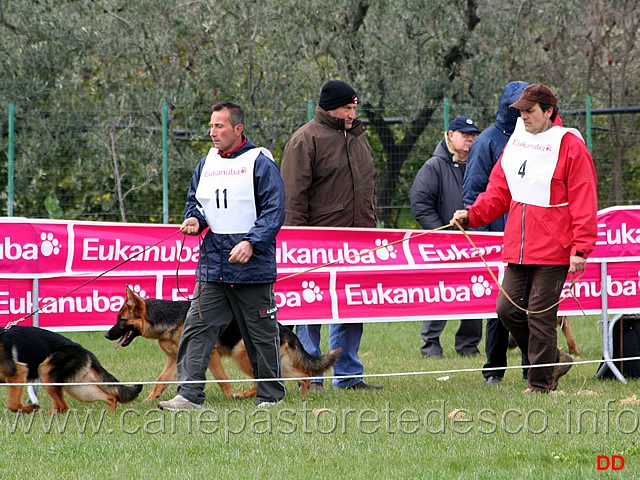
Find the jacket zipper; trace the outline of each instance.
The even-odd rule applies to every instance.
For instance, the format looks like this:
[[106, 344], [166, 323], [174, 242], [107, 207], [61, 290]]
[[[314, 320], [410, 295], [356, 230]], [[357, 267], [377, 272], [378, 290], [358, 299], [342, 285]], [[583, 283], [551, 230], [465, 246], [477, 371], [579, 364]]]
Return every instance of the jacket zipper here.
[[521, 226], [521, 243], [519, 255], [519, 264], [523, 264], [523, 256], [525, 236], [525, 221], [526, 205], [525, 203], [521, 203], [522, 207]]

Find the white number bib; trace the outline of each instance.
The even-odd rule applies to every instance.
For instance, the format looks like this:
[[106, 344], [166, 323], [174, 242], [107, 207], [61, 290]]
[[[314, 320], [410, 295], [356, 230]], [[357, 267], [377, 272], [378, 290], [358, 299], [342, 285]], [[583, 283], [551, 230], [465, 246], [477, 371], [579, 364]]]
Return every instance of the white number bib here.
[[556, 126], [544, 132], [537, 134], [533, 134], [526, 132], [522, 119], [518, 118], [516, 127], [503, 153], [501, 162], [513, 200], [519, 202], [543, 207], [562, 206], [550, 204], [552, 177], [557, 165], [561, 141], [565, 134], [570, 132], [583, 139], [578, 130]]
[[257, 217], [255, 203], [253, 176], [255, 160], [261, 152], [272, 160], [272, 155], [268, 150], [261, 148], [254, 148], [235, 158], [224, 158], [219, 155], [217, 149], [211, 148], [205, 161], [196, 192], [196, 198], [202, 207], [201, 211], [212, 231], [223, 234], [235, 234], [248, 232], [253, 226]]

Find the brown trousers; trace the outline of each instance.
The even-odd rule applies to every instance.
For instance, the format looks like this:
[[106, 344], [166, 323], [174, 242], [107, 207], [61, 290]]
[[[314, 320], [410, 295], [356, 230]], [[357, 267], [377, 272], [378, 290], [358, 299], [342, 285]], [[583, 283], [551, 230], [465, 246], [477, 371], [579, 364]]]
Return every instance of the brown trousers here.
[[[568, 273], [568, 265], [530, 265], [508, 264], [502, 284], [504, 290], [515, 304], [528, 311], [523, 311], [515, 306], [501, 291], [497, 301], [497, 311], [498, 317], [507, 329], [511, 332], [523, 354], [527, 356], [531, 365], [558, 363], [560, 351], [557, 346], [557, 316], [558, 306], [550, 307], [558, 301]], [[534, 390], [547, 392], [557, 387], [553, 379], [553, 367], [530, 368], [528, 374], [528, 387]]]

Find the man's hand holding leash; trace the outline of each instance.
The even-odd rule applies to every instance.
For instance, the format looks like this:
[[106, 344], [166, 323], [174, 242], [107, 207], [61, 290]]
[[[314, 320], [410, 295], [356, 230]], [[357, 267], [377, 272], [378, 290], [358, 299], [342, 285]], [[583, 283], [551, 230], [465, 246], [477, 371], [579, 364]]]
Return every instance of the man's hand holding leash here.
[[190, 217], [185, 219], [182, 224], [180, 228], [180, 232], [187, 235], [198, 235], [200, 226], [198, 221], [196, 217]]

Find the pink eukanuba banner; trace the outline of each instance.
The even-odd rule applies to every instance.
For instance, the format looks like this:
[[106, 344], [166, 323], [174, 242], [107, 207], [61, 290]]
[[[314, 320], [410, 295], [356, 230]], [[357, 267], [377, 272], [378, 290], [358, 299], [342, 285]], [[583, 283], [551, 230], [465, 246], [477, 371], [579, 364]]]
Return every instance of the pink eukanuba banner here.
[[[275, 289], [279, 320], [284, 323], [323, 323], [485, 318], [495, 316], [495, 303], [504, 266], [501, 260], [502, 233], [469, 232], [469, 239], [460, 231], [424, 231], [389, 229], [339, 229], [284, 227], [277, 237], [278, 280]], [[129, 286], [144, 297], [186, 301], [192, 293], [200, 253], [198, 237], [186, 237], [180, 234], [177, 225], [158, 225], [61, 221], [3, 218], [0, 239], [0, 326], [21, 319], [37, 309], [38, 314], [21, 321], [56, 330], [101, 330], [112, 326], [125, 299], [125, 287]], [[577, 279], [567, 277], [561, 313], [576, 315], [600, 313], [602, 308], [602, 262], [606, 265], [608, 311], [612, 313], [634, 312], [640, 307], [640, 209], [636, 207], [615, 207], [598, 212], [598, 240], [584, 275]]]

